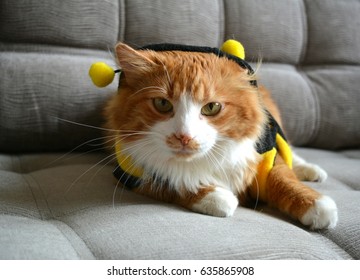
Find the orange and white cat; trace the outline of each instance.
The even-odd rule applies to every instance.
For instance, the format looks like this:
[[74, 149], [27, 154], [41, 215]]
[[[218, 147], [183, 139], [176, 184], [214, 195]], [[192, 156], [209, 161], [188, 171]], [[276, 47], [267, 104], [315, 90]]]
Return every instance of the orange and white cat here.
[[119, 161], [124, 161], [127, 172], [136, 175], [138, 186], [132, 187], [133, 191], [167, 202], [175, 203], [193, 211], [214, 216], [225, 217], [233, 215], [239, 204], [244, 204], [249, 198], [253, 200], [259, 199], [280, 210], [313, 229], [331, 228], [337, 224], [337, 208], [334, 201], [303, 184], [300, 180], [321, 181], [325, 180], [328, 174], [319, 167], [309, 163], [294, 154], [291, 169], [280, 154], [276, 156], [274, 165], [267, 175], [265, 186], [260, 189], [257, 177], [257, 169], [263, 158], [255, 148], [265, 131], [270, 113], [281, 127], [279, 111], [264, 87], [258, 87], [251, 83], [255, 76], [225, 56], [221, 57], [213, 53], [178, 51], [170, 51], [136, 50], [120, 42], [116, 47], [116, 55], [122, 72], [118, 92], [108, 103], [105, 110], [107, 121], [107, 128], [115, 132], [115, 146]]

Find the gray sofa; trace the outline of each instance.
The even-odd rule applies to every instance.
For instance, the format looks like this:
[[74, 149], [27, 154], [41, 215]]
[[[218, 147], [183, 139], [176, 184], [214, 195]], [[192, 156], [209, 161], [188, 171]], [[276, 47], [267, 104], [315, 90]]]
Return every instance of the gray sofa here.
[[[0, 259], [360, 259], [360, 9], [360, 2], [356, 0], [251, 0], [182, 0], [81, 1], [29, 0], [27, 1], [0, 1], [0, 255]], [[259, 72], [259, 81], [271, 90], [281, 109], [287, 135], [300, 155], [325, 169], [330, 177], [323, 183], [310, 183], [311, 186], [332, 197], [339, 206], [339, 223], [335, 229], [313, 232], [264, 205], [259, 205], [256, 209], [238, 208], [232, 218], [219, 218], [193, 213], [175, 205], [158, 202], [122, 189], [116, 189], [112, 173], [114, 168], [101, 144], [102, 131], [96, 128], [103, 123], [101, 109], [106, 99], [116, 91], [117, 82], [104, 89], [94, 88], [87, 74], [91, 63], [101, 60], [115, 66], [112, 50], [117, 41], [122, 41], [134, 46], [165, 42], [219, 47], [228, 37], [238, 39], [244, 44], [248, 61], [255, 63], [261, 58], [262, 62]]]

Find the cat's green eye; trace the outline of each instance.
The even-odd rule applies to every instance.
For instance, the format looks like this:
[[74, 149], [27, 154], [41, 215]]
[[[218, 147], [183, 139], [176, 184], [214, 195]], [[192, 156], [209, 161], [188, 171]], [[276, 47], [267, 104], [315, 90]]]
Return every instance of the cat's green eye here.
[[169, 113], [173, 110], [173, 106], [171, 102], [166, 99], [162, 98], [154, 98], [153, 100], [153, 104], [156, 110], [161, 113], [166, 114], [164, 113]]
[[216, 102], [211, 102], [202, 107], [201, 112], [202, 115], [209, 116], [214, 116], [218, 114], [221, 111], [222, 107], [220, 103]]

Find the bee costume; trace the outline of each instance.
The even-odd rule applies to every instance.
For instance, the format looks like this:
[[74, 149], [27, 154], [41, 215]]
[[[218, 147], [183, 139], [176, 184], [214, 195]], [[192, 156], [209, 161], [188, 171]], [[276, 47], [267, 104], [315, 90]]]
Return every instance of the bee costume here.
[[[259, 188], [260, 199], [265, 195], [267, 177], [275, 163], [275, 159], [278, 153], [282, 157], [287, 165], [292, 169], [292, 157], [291, 150], [279, 125], [267, 110], [268, 121], [263, 134], [257, 142], [255, 147], [257, 152], [262, 155], [262, 159], [258, 165], [256, 178]], [[220, 49], [207, 47], [199, 47], [183, 45], [164, 44], [150, 45], [144, 47], [139, 50], [168, 51], [184, 51], [191, 52], [212, 53], [220, 57], [225, 57], [237, 63], [242, 68], [248, 71], [249, 74], [253, 74], [254, 72], [250, 65], [244, 60], [245, 54], [243, 46], [238, 42], [234, 40], [227, 40]], [[134, 166], [134, 163], [130, 156], [122, 152], [121, 142], [118, 142], [115, 146], [118, 165], [114, 171], [115, 177], [125, 186], [129, 188], [134, 188], [141, 185], [144, 171], [140, 166]], [[114, 70], [109, 66], [102, 62], [97, 62], [92, 65], [89, 71], [89, 74], [94, 84], [99, 87], [105, 87], [113, 81], [115, 74], [122, 70]], [[251, 80], [250, 83], [252, 86], [257, 87], [257, 80]]]

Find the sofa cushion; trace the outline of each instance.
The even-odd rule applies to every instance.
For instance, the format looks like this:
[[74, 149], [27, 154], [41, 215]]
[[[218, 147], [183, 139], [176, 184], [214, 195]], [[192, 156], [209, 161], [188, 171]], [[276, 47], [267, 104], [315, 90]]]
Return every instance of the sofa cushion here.
[[331, 0], [320, 2], [309, 0], [304, 1], [307, 15], [307, 30], [308, 34], [307, 39], [307, 51], [304, 59], [306, 64], [318, 65], [325, 64], [353, 64], [360, 65], [360, 37], [359, 33], [360, 19], [357, 15], [360, 13], [360, 3], [356, 0], [351, 0], [343, 1]]
[[218, 46], [223, 43], [224, 18], [222, 1], [196, 0], [179, 1], [173, 0], [164, 1], [162, 0], [146, 1], [142, 0], [127, 1], [126, 10], [126, 15], [125, 42], [136, 47], [140, 47], [146, 45], [156, 43], [172, 43], [193, 45]]
[[[111, 92], [111, 87], [105, 90], [95, 88], [88, 77], [88, 69], [94, 60], [105, 60], [101, 58], [78, 55], [52, 53], [18, 52], [0, 52], [1, 63], [0, 74], [1, 78], [0, 89], [0, 120], [1, 124], [0, 143], [0, 151], [12, 152], [51, 151], [70, 149], [74, 148], [90, 139], [101, 137], [103, 133], [97, 129], [90, 129], [81, 125], [103, 126], [102, 109], [105, 101]], [[116, 82], [112, 86], [114, 93], [116, 90]]]
[[360, 233], [359, 183], [360, 151], [337, 153], [320, 150], [300, 149], [298, 153], [311, 161], [322, 165], [329, 173], [329, 179], [324, 183], [312, 183], [311, 186], [334, 198], [339, 207], [339, 224], [335, 229], [312, 232], [274, 210], [260, 204], [256, 210], [239, 207], [232, 218], [220, 218], [194, 213], [175, 205], [153, 200], [121, 188], [117, 188], [111, 173], [115, 166], [105, 154], [41, 154], [4, 156], [0, 157], [0, 175], [2, 179], [0, 183], [0, 259], [7, 259], [155, 259], [345, 259], [360, 259], [360, 243], [358, 237]]
[[331, 0], [326, 2], [277, 0], [265, 1], [212, 1], [208, 0], [164, 1], [105, 1], [99, 9], [97, 1], [32, 1], [24, 2], [2, 1], [0, 5], [0, 72], [2, 79], [0, 85], [0, 151], [6, 152], [71, 150], [90, 139], [101, 137], [98, 130], [81, 128], [59, 120], [59, 118], [94, 126], [101, 125], [101, 108], [106, 98], [116, 90], [116, 81], [108, 88], [101, 90], [92, 86], [87, 74], [90, 64], [98, 60], [105, 60], [116, 66], [111, 51], [118, 40], [124, 41], [134, 46], [164, 42], [203, 45], [218, 47], [225, 39], [232, 38], [240, 40], [245, 46], [248, 60], [255, 63], [262, 57], [263, 63], [259, 71], [259, 80], [271, 90], [281, 110], [287, 135], [294, 145], [333, 149], [360, 147], [360, 112], [357, 108], [359, 103], [360, 60], [359, 55], [360, 34], [357, 30], [360, 4], [357, 0], [341, 1]]
[[46, 0], [47, 1], [30, 0], [28, 1], [2, 1], [0, 4], [0, 40], [6, 42], [13, 42], [26, 44], [31, 43], [89, 48], [107, 49], [115, 44], [118, 38], [119, 32], [119, 5], [118, 1], [103, 1], [100, 8], [97, 0], [66, 1]]
[[360, 117], [357, 104], [360, 104], [360, 94], [358, 94], [358, 82], [360, 79], [360, 70], [358, 66], [348, 65], [304, 66], [300, 72], [295, 66], [269, 63], [262, 65], [258, 72], [260, 79], [271, 91], [273, 96], [280, 108], [286, 133], [292, 144], [300, 146], [307, 146], [328, 149], [335, 149], [359, 147], [360, 143], [360, 122], [356, 119]]
[[275, 0], [265, 1], [259, 0], [251, 1], [241, 0], [239, 1], [224, 1], [225, 5], [226, 24], [225, 35], [226, 38], [234, 38], [241, 41], [245, 46], [247, 59], [256, 62], [261, 58], [263, 62], [271, 62], [291, 64], [294, 65], [300, 63], [305, 51], [305, 44], [307, 39], [306, 28], [306, 12], [302, 1]]

